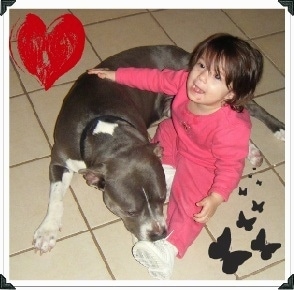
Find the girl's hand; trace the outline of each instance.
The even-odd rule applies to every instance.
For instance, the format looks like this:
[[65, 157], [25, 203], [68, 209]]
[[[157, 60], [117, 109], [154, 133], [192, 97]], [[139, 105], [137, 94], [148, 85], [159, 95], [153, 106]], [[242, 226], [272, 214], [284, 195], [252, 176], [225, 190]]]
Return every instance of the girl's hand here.
[[108, 79], [112, 81], [115, 81], [115, 71], [111, 71], [105, 68], [101, 68], [97, 69], [90, 69], [87, 71], [89, 75], [90, 74], [96, 74], [99, 78], [104, 79]]
[[209, 219], [213, 216], [216, 211], [216, 210], [220, 204], [224, 201], [222, 196], [220, 194], [216, 193], [211, 193], [211, 195], [210, 195], [199, 202], [196, 203], [196, 206], [202, 207], [202, 211], [197, 214], [194, 214], [193, 218], [196, 222], [203, 223], [207, 223]]

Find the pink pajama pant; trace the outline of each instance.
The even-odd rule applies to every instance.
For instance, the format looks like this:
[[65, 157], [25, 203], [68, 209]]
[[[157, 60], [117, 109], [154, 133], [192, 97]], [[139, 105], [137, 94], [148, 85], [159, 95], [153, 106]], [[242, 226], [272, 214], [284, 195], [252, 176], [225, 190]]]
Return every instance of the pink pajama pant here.
[[175, 130], [171, 119], [167, 119], [160, 123], [152, 142], [160, 142], [160, 144], [164, 149], [162, 163], [165, 164], [171, 165], [176, 168], [176, 171], [173, 182], [167, 212], [167, 221], [168, 233], [172, 234], [167, 238], [170, 243], [177, 247], [178, 251], [178, 257], [182, 258], [188, 248], [199, 234], [204, 225], [193, 220], [193, 215], [201, 211], [201, 207], [197, 207], [195, 203], [205, 198], [212, 184], [214, 176], [213, 171], [198, 165], [178, 154], [177, 147], [177, 134]]

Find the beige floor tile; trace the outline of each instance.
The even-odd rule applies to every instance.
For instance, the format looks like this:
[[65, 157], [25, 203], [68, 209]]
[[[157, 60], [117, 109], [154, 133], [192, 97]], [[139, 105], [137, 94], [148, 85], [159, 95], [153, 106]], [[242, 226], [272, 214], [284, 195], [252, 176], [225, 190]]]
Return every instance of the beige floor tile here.
[[88, 25], [88, 24], [111, 20], [111, 21], [117, 18], [121, 18], [127, 16], [136, 14], [141, 13], [147, 13], [147, 10], [139, 9], [70, 9], [70, 11], [82, 21], [84, 25]]
[[93, 280], [111, 280], [111, 277], [106, 268], [105, 263], [101, 257], [89, 233], [85, 233], [74, 237], [60, 241], [55, 249], [48, 253], [41, 256], [31, 251], [10, 258], [10, 279], [13, 280]]
[[72, 181], [71, 186], [73, 189], [80, 205], [86, 218], [90, 224], [91, 228], [105, 224], [109, 222], [114, 222], [112, 221], [118, 220], [118, 217], [111, 213], [106, 207], [103, 201], [103, 193], [99, 190], [93, 188], [87, 185], [85, 181], [81, 175], [75, 174]]
[[20, 84], [18, 76], [11, 62], [9, 64], [9, 81], [10, 87], [9, 85], [10, 91], [9, 93], [10, 97], [20, 95], [24, 93], [22, 88]]
[[152, 18], [149, 14], [143, 14], [132, 16], [127, 18], [119, 19], [109, 22], [100, 23], [95, 25], [88, 26], [85, 28], [87, 36], [100, 57], [104, 59], [109, 56], [130, 48], [137, 46], [161, 44], [173, 44], [164, 32]]
[[153, 138], [156, 132], [157, 126], [152, 126], [152, 127], [148, 129], [148, 131], [150, 138]]
[[255, 95], [256, 96], [277, 90], [285, 88], [285, 78], [271, 62], [266, 58], [264, 58], [264, 68], [262, 78], [260, 82], [257, 86], [256, 88]]
[[[95, 236], [103, 251], [116, 279], [119, 280], [154, 280], [148, 273], [147, 269], [135, 261], [131, 253], [132, 243], [131, 235], [124, 227], [122, 222], [119, 222], [95, 231], [94, 232]], [[174, 272], [172, 276], [172, 280], [224, 280], [235, 279], [235, 276], [229, 276], [224, 274], [215, 266], [213, 261], [209, 259], [207, 254], [208, 244], [212, 241], [204, 229], [203, 232], [190, 248], [183, 259], [176, 259], [175, 263]], [[117, 244], [119, 238], [119, 247]]]
[[280, 91], [268, 94], [261, 97], [255, 98], [256, 102], [270, 113], [280, 120], [280, 121], [285, 122], [285, 90], [280, 90]]
[[11, 59], [14, 63], [17, 70], [19, 74], [19, 77], [22, 83], [27, 91], [37, 90], [42, 88], [41, 82], [39, 81], [37, 77], [28, 72], [24, 65], [18, 52], [17, 46], [17, 42], [12, 42], [11, 45]]
[[10, 101], [10, 166], [18, 163], [27, 161], [35, 158], [39, 158], [50, 154], [50, 150], [49, 145], [39, 125], [35, 116], [32, 108], [26, 96], [19, 96], [21, 97], [11, 98]]
[[260, 272], [254, 273], [248, 277], [246, 277], [242, 280], [272, 280], [273, 282], [272, 286], [277, 285], [278, 287], [282, 285], [281, 284], [277, 284], [277, 282], [273, 280], [282, 280], [286, 282], [288, 278], [284, 279], [281, 277], [285, 277], [285, 262], [281, 262], [271, 267], [267, 268]]
[[281, 164], [281, 165], [275, 167], [275, 169], [278, 174], [282, 179], [285, 183], [285, 164]]
[[231, 9], [229, 10], [225, 9], [224, 11], [228, 14], [237, 25], [251, 38], [259, 37], [268, 34], [284, 31], [285, 27], [285, 19], [284, 21], [285, 9]]
[[265, 55], [276, 65], [281, 72], [285, 74], [285, 32], [275, 34], [260, 38], [254, 40], [254, 42]]
[[130, 233], [125, 228], [121, 221], [94, 231], [95, 237], [102, 249], [115, 278], [115, 279], [120, 280], [152, 280], [145, 268], [134, 259], [131, 252], [132, 246], [132, 237]]
[[[198, 43], [206, 38], [211, 34], [222, 32], [230, 33], [240, 37], [245, 37], [244, 35], [232, 22], [221, 10], [211, 9], [185, 9], [181, 10], [175, 9], [171, 9], [162, 11], [154, 12], [152, 13], [163, 28], [177, 45], [191, 52]], [[192, 31], [194, 32], [188, 38], [186, 33]]]
[[[239, 185], [243, 191], [247, 187], [247, 196], [239, 195], [239, 187], [233, 192], [228, 202], [222, 205], [208, 224], [208, 228], [216, 239], [221, 235], [225, 227], [229, 227], [231, 230], [232, 243], [229, 251], [244, 250], [252, 252], [252, 257], [238, 268], [237, 275], [240, 277], [261, 269], [285, 258], [285, 234], [284, 230], [285, 220], [285, 200], [284, 187], [281, 183], [276, 175], [273, 171], [269, 170], [252, 176], [252, 178], [242, 179]], [[261, 228], [265, 229], [267, 243], [280, 243], [281, 247], [272, 255], [272, 258], [266, 261], [261, 259], [261, 252], [251, 250], [251, 241], [255, 240]], [[243, 228], [238, 228], [236, 224], [241, 210], [243, 211], [246, 219], [250, 219], [256, 216], [256, 220], [251, 231], [247, 231]], [[265, 202], [261, 213], [252, 210], [253, 202], [254, 199], [258, 204]], [[263, 183], [260, 187], [256, 182], [259, 180]], [[279, 278], [284, 279], [283, 276]]]
[[73, 84], [74, 83], [68, 84], [51, 87], [48, 91], [42, 90], [35, 92], [29, 94], [32, 101], [34, 105], [36, 112], [49, 139], [50, 144], [53, 145], [54, 141], [53, 140], [53, 136], [54, 128], [56, 120], [61, 108], [63, 100]]
[[172, 277], [173, 280], [234, 280], [236, 279], [235, 275], [230, 275], [224, 274], [221, 270], [222, 262], [219, 260], [210, 259], [208, 255], [208, 247], [213, 242], [204, 228], [201, 233], [190, 247], [182, 259], [176, 259], [175, 264], [174, 273]]
[[[10, 169], [10, 253], [12, 254], [32, 247], [33, 236], [34, 232], [41, 223], [46, 215], [49, 196], [49, 158], [46, 158], [39, 160]], [[87, 230], [87, 228], [78, 210], [77, 204], [68, 190], [64, 200], [64, 215], [62, 231], [59, 234], [58, 238], [82, 231]], [[55, 248], [59, 247], [58, 242]]]

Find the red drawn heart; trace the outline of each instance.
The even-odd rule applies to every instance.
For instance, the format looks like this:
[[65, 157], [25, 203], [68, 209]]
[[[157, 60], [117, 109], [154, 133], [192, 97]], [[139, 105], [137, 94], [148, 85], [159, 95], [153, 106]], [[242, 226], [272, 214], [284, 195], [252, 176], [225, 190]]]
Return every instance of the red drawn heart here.
[[[20, 57], [27, 71], [36, 76], [47, 91], [52, 86], [57, 79], [73, 67], [79, 60], [84, 50], [85, 38], [85, 34], [83, 26], [79, 19], [71, 14], [64, 14], [54, 20], [47, 28], [43, 21], [36, 14], [27, 14], [25, 20], [19, 28], [17, 32], [17, 46]], [[10, 49], [11, 54], [13, 58], [12, 50]]]

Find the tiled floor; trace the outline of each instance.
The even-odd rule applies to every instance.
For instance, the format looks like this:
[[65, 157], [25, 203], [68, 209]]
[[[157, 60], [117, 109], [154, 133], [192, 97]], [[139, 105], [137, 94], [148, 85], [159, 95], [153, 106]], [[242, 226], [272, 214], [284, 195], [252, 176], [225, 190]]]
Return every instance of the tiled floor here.
[[[132, 241], [130, 233], [125, 229], [121, 221], [105, 208], [100, 192], [87, 186], [81, 176], [75, 175], [65, 198], [65, 209], [63, 227], [56, 246], [51, 252], [40, 256], [34, 252], [32, 245], [33, 232], [39, 225], [46, 213], [49, 187], [48, 170], [54, 125], [64, 97], [79, 75], [109, 56], [129, 48], [142, 45], [175, 44], [191, 52], [197, 42], [216, 32], [227, 32], [248, 39], [258, 46], [264, 55], [265, 64], [263, 79], [256, 92], [256, 101], [277, 118], [285, 123], [285, 60], [284, 49], [285, 27], [285, 10], [127, 10], [41, 10], [31, 11], [10, 9], [10, 25], [19, 25], [27, 13], [34, 13], [41, 17], [47, 25], [63, 13], [71, 13], [77, 16], [84, 25], [86, 36], [85, 49], [81, 59], [75, 67], [59, 78], [49, 90], [45, 91], [35, 78], [11, 60], [10, 65], [10, 261], [10, 280], [152, 280], [145, 269], [134, 260], [131, 253]], [[223, 204], [191, 247], [184, 258], [176, 261], [172, 280], [285, 280], [285, 217], [285, 143], [276, 139], [268, 129], [256, 119], [252, 119], [253, 125], [252, 140], [261, 149], [265, 159], [264, 164], [255, 171], [247, 161], [240, 187], [248, 189], [248, 196], [238, 195], [238, 189], [233, 193], [228, 203]], [[235, 274], [229, 275], [222, 273], [222, 261], [208, 258], [208, 246], [223, 233], [225, 226], [231, 229], [232, 239], [230, 251], [245, 250], [252, 252], [252, 257], [237, 269]], [[281, 247], [266, 261], [262, 260], [259, 252], [250, 250], [250, 242], [254, 240], [262, 227], [266, 232], [266, 240], [270, 243], [281, 243]], [[246, 231], [235, 226], [241, 209], [247, 218], [257, 217], [252, 231]], [[253, 200], [265, 203], [263, 213], [251, 210]], [[12, 35], [12, 46], [17, 59], [15, 35]], [[257, 180], [262, 181], [262, 185], [255, 184]]]

